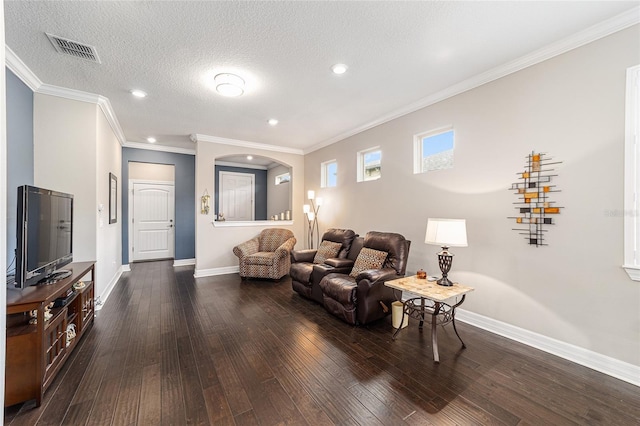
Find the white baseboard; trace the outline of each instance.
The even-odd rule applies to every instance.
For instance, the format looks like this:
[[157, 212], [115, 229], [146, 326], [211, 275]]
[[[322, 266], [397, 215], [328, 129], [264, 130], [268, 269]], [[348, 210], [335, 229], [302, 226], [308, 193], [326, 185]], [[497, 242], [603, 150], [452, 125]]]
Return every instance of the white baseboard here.
[[[100, 295], [96, 295], [96, 302], [94, 307], [95, 311], [101, 310], [108, 298], [110, 294], [120, 278], [124, 270], [125, 265], [122, 265], [116, 272], [110, 281], [105, 290]], [[126, 265], [127, 268], [130, 265]]]
[[640, 367], [608, 356], [604, 355], [524, 329], [478, 314], [461, 309], [456, 309], [456, 319], [474, 326], [533, 347], [560, 357], [640, 387]]
[[125, 264], [127, 265], [122, 265], [122, 272], [129, 272], [131, 271], [130, 266], [130, 264]]
[[190, 259], [174, 259], [173, 267], [186, 266], [195, 265], [196, 259], [194, 258]]
[[197, 278], [220, 275], [239, 273], [239, 266], [228, 266], [230, 267], [225, 267], [206, 269], [194, 269], [194, 277]]

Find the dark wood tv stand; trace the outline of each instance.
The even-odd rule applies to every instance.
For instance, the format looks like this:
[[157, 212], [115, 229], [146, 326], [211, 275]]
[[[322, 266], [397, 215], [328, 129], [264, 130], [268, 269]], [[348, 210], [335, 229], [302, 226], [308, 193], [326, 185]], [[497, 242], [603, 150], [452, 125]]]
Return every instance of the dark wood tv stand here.
[[[6, 368], [5, 373], [5, 407], [33, 399], [36, 399], [36, 406], [40, 406], [43, 395], [84, 333], [93, 322], [94, 306], [95, 262], [79, 262], [68, 265], [64, 268], [72, 271], [71, 276], [49, 284], [41, 284], [23, 289], [7, 289]], [[48, 305], [58, 298], [66, 295], [68, 290], [83, 278], [84, 287], [75, 290], [75, 295], [69, 296], [65, 305], [51, 309], [52, 316], [45, 322], [45, 311]], [[67, 328], [68, 324], [75, 324], [76, 335], [74, 339], [67, 341]], [[32, 310], [36, 312], [37, 324], [30, 324]]]

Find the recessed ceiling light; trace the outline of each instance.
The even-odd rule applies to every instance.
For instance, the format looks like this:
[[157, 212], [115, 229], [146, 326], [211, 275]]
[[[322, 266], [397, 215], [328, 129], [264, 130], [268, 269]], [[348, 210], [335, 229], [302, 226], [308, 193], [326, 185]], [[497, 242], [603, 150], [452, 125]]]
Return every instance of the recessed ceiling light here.
[[148, 137], [147, 140], [150, 143], [155, 143], [157, 141], [156, 138], [152, 137]]
[[276, 119], [269, 119], [268, 122], [271, 126], [274, 126], [278, 124], [278, 120]]
[[252, 160], [253, 158], [253, 156], [249, 155], [245, 158], [248, 160]]
[[137, 89], [134, 89], [129, 92], [134, 96], [139, 98], [143, 98], [147, 96], [147, 93], [141, 90]]
[[227, 97], [236, 97], [241, 95], [244, 93], [245, 81], [240, 77], [234, 74], [226, 73], [217, 74], [214, 78], [216, 91], [220, 94]]
[[344, 64], [334, 64], [331, 69], [336, 74], [342, 74], [346, 72], [348, 67]]

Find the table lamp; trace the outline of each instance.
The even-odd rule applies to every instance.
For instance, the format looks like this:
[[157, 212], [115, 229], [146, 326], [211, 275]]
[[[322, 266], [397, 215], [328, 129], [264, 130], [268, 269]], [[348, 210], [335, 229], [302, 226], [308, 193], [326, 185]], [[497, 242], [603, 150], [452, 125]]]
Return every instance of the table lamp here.
[[425, 239], [426, 244], [438, 245], [442, 247], [442, 251], [438, 254], [439, 266], [443, 276], [436, 283], [443, 286], [452, 286], [453, 284], [447, 277], [451, 267], [452, 263], [453, 254], [448, 251], [449, 247], [467, 247], [466, 222], [464, 219], [454, 219], [428, 218]]

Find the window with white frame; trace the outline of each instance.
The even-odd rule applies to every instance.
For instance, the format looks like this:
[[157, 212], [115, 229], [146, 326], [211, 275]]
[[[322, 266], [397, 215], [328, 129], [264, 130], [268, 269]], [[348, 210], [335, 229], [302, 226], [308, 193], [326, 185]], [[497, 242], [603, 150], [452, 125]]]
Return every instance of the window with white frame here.
[[375, 180], [381, 178], [381, 151], [378, 146], [363, 151], [359, 151], [357, 159], [358, 163], [358, 176], [357, 181], [359, 182]]
[[454, 131], [452, 126], [441, 128], [421, 133], [414, 136], [414, 173], [423, 173], [428, 171], [441, 170], [453, 168], [454, 148]]
[[338, 165], [336, 160], [332, 160], [321, 163], [321, 188], [330, 187], [337, 187], [337, 169]]
[[640, 65], [627, 69], [627, 81], [625, 131], [625, 165], [624, 208], [623, 212], [624, 222], [624, 267], [632, 280], [640, 281], [640, 145]]
[[291, 177], [289, 172], [275, 176], [275, 185], [279, 185], [281, 184], [288, 183], [291, 181]]

